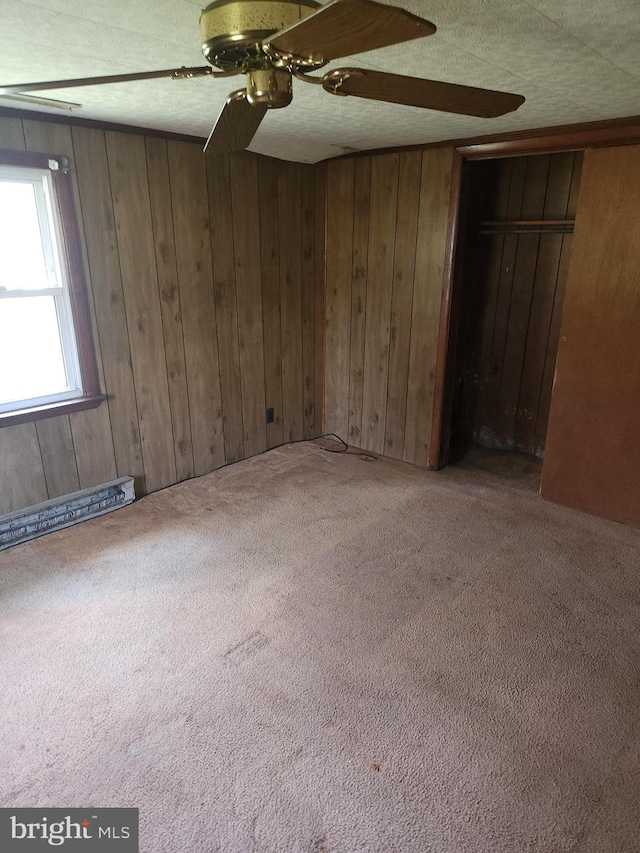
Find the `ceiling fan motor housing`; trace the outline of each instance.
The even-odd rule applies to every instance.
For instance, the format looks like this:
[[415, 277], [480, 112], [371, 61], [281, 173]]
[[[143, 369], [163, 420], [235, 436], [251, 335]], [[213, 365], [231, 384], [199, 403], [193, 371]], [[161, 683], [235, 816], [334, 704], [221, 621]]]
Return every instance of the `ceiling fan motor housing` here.
[[274, 33], [299, 22], [322, 5], [315, 0], [215, 0], [202, 11], [200, 22], [203, 55], [211, 64], [224, 70], [238, 68], [247, 63], [260, 62], [266, 55], [261, 46]]
[[246, 97], [250, 104], [257, 105], [262, 104], [272, 109], [288, 106], [292, 99], [292, 75], [288, 71], [272, 68], [247, 71]]

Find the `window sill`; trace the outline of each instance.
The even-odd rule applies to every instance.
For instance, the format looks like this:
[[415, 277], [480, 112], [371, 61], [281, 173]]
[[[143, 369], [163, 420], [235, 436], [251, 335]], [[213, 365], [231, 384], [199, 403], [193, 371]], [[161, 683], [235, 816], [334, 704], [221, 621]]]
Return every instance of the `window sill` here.
[[52, 403], [46, 405], [0, 413], [0, 428], [7, 426], [20, 424], [56, 416], [68, 414], [97, 407], [106, 399], [106, 395], [94, 395]]

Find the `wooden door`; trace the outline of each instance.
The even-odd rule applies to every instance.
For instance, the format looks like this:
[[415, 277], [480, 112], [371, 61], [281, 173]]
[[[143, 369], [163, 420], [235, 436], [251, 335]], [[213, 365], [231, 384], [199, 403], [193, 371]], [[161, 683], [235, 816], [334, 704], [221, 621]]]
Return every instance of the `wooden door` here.
[[585, 156], [561, 330], [541, 485], [544, 498], [622, 522], [640, 526], [640, 145], [587, 151]]

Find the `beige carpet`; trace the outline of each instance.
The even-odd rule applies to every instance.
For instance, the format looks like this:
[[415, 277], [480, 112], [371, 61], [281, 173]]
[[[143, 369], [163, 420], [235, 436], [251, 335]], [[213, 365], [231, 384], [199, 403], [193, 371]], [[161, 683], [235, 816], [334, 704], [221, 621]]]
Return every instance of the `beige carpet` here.
[[326, 453], [309, 444], [286, 447], [146, 498], [131, 507], [0, 554], [0, 587], [2, 592], [0, 806], [139, 806], [142, 853], [212, 853], [218, 851], [417, 853], [614, 853], [640, 850], [640, 532], [544, 503], [532, 492], [488, 473], [458, 469], [432, 474], [401, 464]]

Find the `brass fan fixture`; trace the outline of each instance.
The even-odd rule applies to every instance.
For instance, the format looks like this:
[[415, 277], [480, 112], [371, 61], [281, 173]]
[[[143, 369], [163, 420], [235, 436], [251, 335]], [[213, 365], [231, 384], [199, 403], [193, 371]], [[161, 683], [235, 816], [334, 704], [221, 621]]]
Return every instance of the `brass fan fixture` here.
[[479, 117], [496, 117], [517, 109], [524, 101], [523, 96], [358, 68], [340, 68], [319, 76], [309, 74], [335, 59], [431, 35], [436, 31], [435, 25], [402, 9], [369, 0], [333, 0], [323, 6], [315, 0], [214, 0], [201, 13], [202, 52], [211, 66], [172, 69], [97, 77], [0, 86], [0, 95], [165, 77], [181, 79], [203, 76], [224, 77], [246, 74], [246, 87], [230, 93], [204, 148], [217, 154], [245, 149], [249, 145], [268, 109], [286, 107], [292, 101], [292, 78], [322, 86], [325, 91], [334, 95], [351, 96]]

